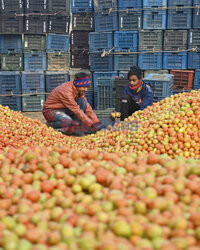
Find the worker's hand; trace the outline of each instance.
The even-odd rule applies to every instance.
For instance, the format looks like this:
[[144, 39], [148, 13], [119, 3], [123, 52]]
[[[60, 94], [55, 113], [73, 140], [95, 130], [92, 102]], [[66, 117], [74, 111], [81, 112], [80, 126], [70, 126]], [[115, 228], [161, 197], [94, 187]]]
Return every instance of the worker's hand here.
[[106, 128], [101, 122], [96, 122], [98, 123], [94, 123], [92, 126], [92, 130], [94, 130], [96, 132]]

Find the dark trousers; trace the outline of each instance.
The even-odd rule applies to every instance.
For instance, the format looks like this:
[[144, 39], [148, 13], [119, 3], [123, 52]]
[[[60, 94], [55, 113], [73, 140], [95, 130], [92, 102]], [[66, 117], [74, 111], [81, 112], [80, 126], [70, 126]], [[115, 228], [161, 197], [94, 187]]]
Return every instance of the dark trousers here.
[[120, 111], [121, 115], [121, 119], [122, 121], [126, 118], [130, 116], [135, 112], [139, 110], [140, 110], [140, 105], [134, 101], [131, 97], [132, 96], [127, 95], [123, 95], [121, 99]]

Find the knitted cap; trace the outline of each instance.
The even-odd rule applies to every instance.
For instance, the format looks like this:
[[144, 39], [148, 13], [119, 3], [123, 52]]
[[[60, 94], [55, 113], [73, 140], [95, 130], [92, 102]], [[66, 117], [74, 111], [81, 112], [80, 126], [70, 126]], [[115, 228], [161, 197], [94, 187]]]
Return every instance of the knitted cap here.
[[74, 78], [73, 84], [77, 87], [89, 87], [91, 82], [90, 83], [90, 79], [87, 75], [87, 77], [81, 78]]

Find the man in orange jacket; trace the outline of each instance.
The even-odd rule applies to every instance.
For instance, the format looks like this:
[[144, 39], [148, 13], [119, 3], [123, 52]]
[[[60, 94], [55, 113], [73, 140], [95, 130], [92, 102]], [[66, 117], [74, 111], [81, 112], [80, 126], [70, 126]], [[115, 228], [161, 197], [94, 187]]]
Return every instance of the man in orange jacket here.
[[48, 123], [54, 128], [58, 130], [63, 133], [71, 135], [71, 134], [80, 135], [89, 133], [94, 133], [104, 128], [104, 124], [100, 123], [96, 115], [93, 111], [85, 96], [85, 93], [90, 85], [90, 80], [88, 75], [82, 72], [75, 74], [75, 80], [67, 82], [60, 85], [53, 90], [48, 97], [44, 105], [43, 114]]

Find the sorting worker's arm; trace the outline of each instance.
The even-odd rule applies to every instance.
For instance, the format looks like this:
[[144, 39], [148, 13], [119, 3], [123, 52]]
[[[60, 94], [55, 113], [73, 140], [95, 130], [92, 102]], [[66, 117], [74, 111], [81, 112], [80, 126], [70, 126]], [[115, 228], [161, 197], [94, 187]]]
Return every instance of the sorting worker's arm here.
[[144, 110], [147, 106], [151, 106], [153, 103], [153, 93], [150, 87], [146, 85], [146, 87], [143, 93], [142, 92], [142, 97], [141, 110]]

